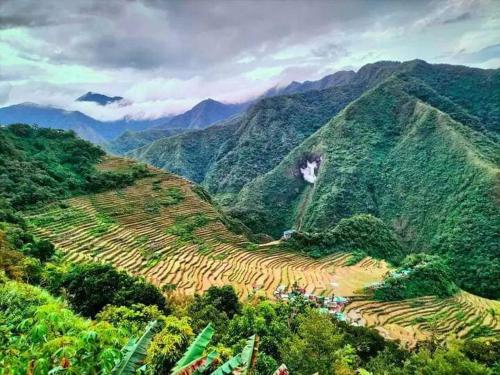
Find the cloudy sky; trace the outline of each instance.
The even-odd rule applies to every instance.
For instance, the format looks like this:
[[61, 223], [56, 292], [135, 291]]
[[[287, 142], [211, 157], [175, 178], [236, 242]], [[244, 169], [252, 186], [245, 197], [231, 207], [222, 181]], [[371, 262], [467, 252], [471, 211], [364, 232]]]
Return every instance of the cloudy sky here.
[[[238, 102], [258, 95], [274, 85], [288, 83], [293, 80], [312, 80], [342, 69], [357, 69], [364, 64], [380, 60], [407, 60], [418, 58], [435, 63], [452, 63], [488, 68], [500, 68], [500, 1], [464, 0], [435, 1], [349, 0], [230, 1], [102, 0], [0, 0], [0, 107], [28, 101], [82, 111], [100, 119], [113, 119], [128, 115], [135, 117], [155, 117], [184, 110], [208, 97], [227, 102]], [[101, 106], [73, 101], [87, 91], [123, 96], [132, 104], [125, 106]]]

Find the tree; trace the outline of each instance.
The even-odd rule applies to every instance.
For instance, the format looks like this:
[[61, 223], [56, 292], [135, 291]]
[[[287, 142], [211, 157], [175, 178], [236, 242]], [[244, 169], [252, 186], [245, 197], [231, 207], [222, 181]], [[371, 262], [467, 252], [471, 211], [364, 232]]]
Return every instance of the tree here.
[[147, 351], [146, 362], [148, 370], [151, 374], [168, 374], [181, 357], [188, 346], [189, 342], [194, 335], [193, 331], [189, 324], [187, 317], [179, 318], [170, 315], [165, 321], [165, 325], [161, 332], [155, 336]]
[[139, 336], [145, 329], [149, 322], [153, 321], [157, 321], [160, 329], [163, 327], [166, 316], [160, 311], [156, 305], [134, 304], [130, 306], [119, 306], [107, 305], [101, 312], [96, 315], [96, 320], [110, 322], [113, 326], [127, 329], [132, 335]]
[[43, 239], [41, 240], [35, 241], [27, 245], [23, 250], [27, 255], [34, 257], [38, 259], [42, 262], [48, 261], [55, 253], [55, 248], [53, 244], [47, 240]]
[[339, 360], [338, 350], [342, 348], [342, 343], [343, 337], [341, 333], [328, 315], [322, 314], [316, 310], [311, 309], [307, 313], [300, 316], [297, 332], [288, 339], [280, 349], [281, 355], [284, 361], [292, 374], [302, 374], [307, 375], [316, 373], [325, 374], [330, 374], [334, 373], [335, 365]]
[[233, 316], [240, 311], [241, 307], [239, 302], [238, 297], [232, 285], [226, 285], [222, 287], [217, 287], [213, 286], [208, 289], [205, 293], [203, 297], [206, 304], [210, 304], [220, 311], [224, 311], [230, 320]]
[[72, 267], [68, 273], [64, 275], [61, 283], [61, 287], [65, 292], [69, 301], [75, 310], [84, 315], [89, 317], [93, 317], [98, 313], [107, 305], [128, 306], [139, 303], [146, 305], [156, 305], [161, 310], [168, 312], [165, 298], [157, 288], [141, 279], [131, 276], [124, 272], [117, 271], [114, 267], [108, 264], [89, 263], [89, 264], [76, 265]]

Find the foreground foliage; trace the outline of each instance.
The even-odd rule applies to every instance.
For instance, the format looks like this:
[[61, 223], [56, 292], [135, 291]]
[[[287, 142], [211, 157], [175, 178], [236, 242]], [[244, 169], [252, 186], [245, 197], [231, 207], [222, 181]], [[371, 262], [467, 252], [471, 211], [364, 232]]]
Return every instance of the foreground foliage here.
[[11, 373], [47, 374], [51, 370], [55, 373], [68, 371], [72, 373], [87, 374], [98, 373], [109, 374], [120, 354], [120, 349], [127, 339], [126, 333], [106, 322], [93, 322], [80, 317], [70, 310], [64, 302], [51, 296], [45, 290], [26, 284], [2, 279], [0, 283], [0, 367]]

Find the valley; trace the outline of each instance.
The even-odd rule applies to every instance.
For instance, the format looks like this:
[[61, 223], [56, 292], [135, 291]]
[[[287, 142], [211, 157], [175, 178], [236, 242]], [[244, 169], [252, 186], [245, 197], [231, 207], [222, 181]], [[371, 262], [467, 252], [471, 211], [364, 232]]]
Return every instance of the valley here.
[[500, 35], [500, 0], [394, 0], [186, 0], [182, 1], [120, 0], [0, 0], [0, 375], [500, 375]]
[[[181, 294], [192, 294], [206, 290], [211, 286], [234, 285], [241, 297], [249, 297], [255, 284], [260, 294], [270, 297], [279, 285], [290, 285], [297, 282], [310, 293], [352, 295], [366, 285], [380, 280], [388, 269], [384, 262], [367, 259], [355, 266], [344, 266], [349, 254], [343, 253], [317, 260], [271, 246], [258, 246], [249, 242], [244, 236], [234, 234], [224, 226], [222, 214], [196, 194], [192, 183], [169, 173], [154, 169], [154, 176], [142, 179], [132, 186], [123, 189], [69, 199], [50, 208], [43, 208], [41, 213], [27, 215], [37, 235], [50, 240], [65, 253], [68, 260], [78, 262], [88, 260], [109, 262], [134, 274], [143, 276], [160, 288], [166, 285], [175, 286], [175, 291]], [[99, 167], [106, 170], [122, 171], [134, 163], [126, 159], [110, 158]], [[162, 203], [169, 191], [175, 191], [182, 197], [178, 203]], [[199, 218], [200, 224], [191, 224], [190, 218]], [[340, 285], [335, 288], [331, 285], [334, 280]]]
[[[383, 336], [411, 347], [433, 335], [437, 338], [488, 336], [500, 334], [500, 302], [489, 300], [463, 292], [447, 299], [428, 297], [392, 302], [372, 301], [362, 290], [366, 286], [380, 281], [390, 269], [386, 263], [368, 257], [351, 266], [345, 265], [350, 257], [350, 253], [338, 253], [318, 259], [281, 249], [278, 242], [256, 246], [243, 236], [233, 233], [225, 226], [223, 214], [201, 195], [193, 183], [170, 173], [150, 167], [151, 176], [141, 179], [130, 187], [72, 198], [27, 215], [30, 224], [37, 235], [50, 240], [64, 253], [67, 260], [73, 262], [97, 261], [110, 263], [135, 275], [141, 276], [171, 294], [186, 296], [201, 292], [212, 286], [233, 285], [241, 298], [248, 299], [256, 295], [274, 299], [273, 294], [279, 285], [289, 286], [296, 283], [312, 294], [345, 296], [352, 300], [344, 310], [348, 321], [356, 325], [375, 327]], [[128, 159], [108, 157], [97, 167], [103, 171], [125, 172], [136, 163]]]

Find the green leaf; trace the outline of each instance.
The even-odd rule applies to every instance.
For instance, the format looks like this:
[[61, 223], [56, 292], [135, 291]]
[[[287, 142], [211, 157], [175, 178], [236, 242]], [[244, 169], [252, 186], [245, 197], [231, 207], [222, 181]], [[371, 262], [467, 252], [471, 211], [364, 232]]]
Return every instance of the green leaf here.
[[217, 356], [218, 353], [216, 351], [212, 351], [207, 357], [203, 365], [200, 366], [196, 369], [195, 374], [196, 375], [200, 375], [204, 373], [210, 366], [213, 362]]
[[232, 372], [236, 369], [241, 367], [245, 364], [242, 358], [241, 352], [231, 358], [213, 372], [212, 371], [211, 375], [227, 375], [232, 374]]
[[[178, 361], [172, 371], [172, 375], [177, 374], [188, 367], [198, 367], [204, 363], [197, 364], [202, 358], [204, 352], [206, 347], [210, 341], [214, 333], [214, 329], [210, 323], [209, 323], [201, 333], [200, 333], [189, 347], [182, 358]], [[194, 368], [191, 370], [197, 370]]]
[[245, 367], [242, 372], [241, 375], [243, 375], [247, 374], [249, 370], [253, 363], [254, 358], [256, 351], [256, 336], [254, 335], [247, 340], [247, 343], [243, 350], [241, 354]]
[[146, 356], [146, 352], [150, 342], [155, 334], [154, 330], [157, 326], [157, 320], [149, 323], [143, 335], [139, 340], [131, 339], [129, 341], [122, 350], [123, 357], [121, 361], [113, 368], [112, 373], [114, 375], [134, 375], [137, 369], [141, 366], [145, 356]]
[[247, 340], [247, 343], [242, 352], [233, 357], [217, 369], [210, 375], [227, 375], [232, 374], [234, 370], [239, 368], [242, 369], [241, 375], [247, 374], [249, 370], [252, 365], [254, 357], [256, 350], [256, 336], [254, 335]]

